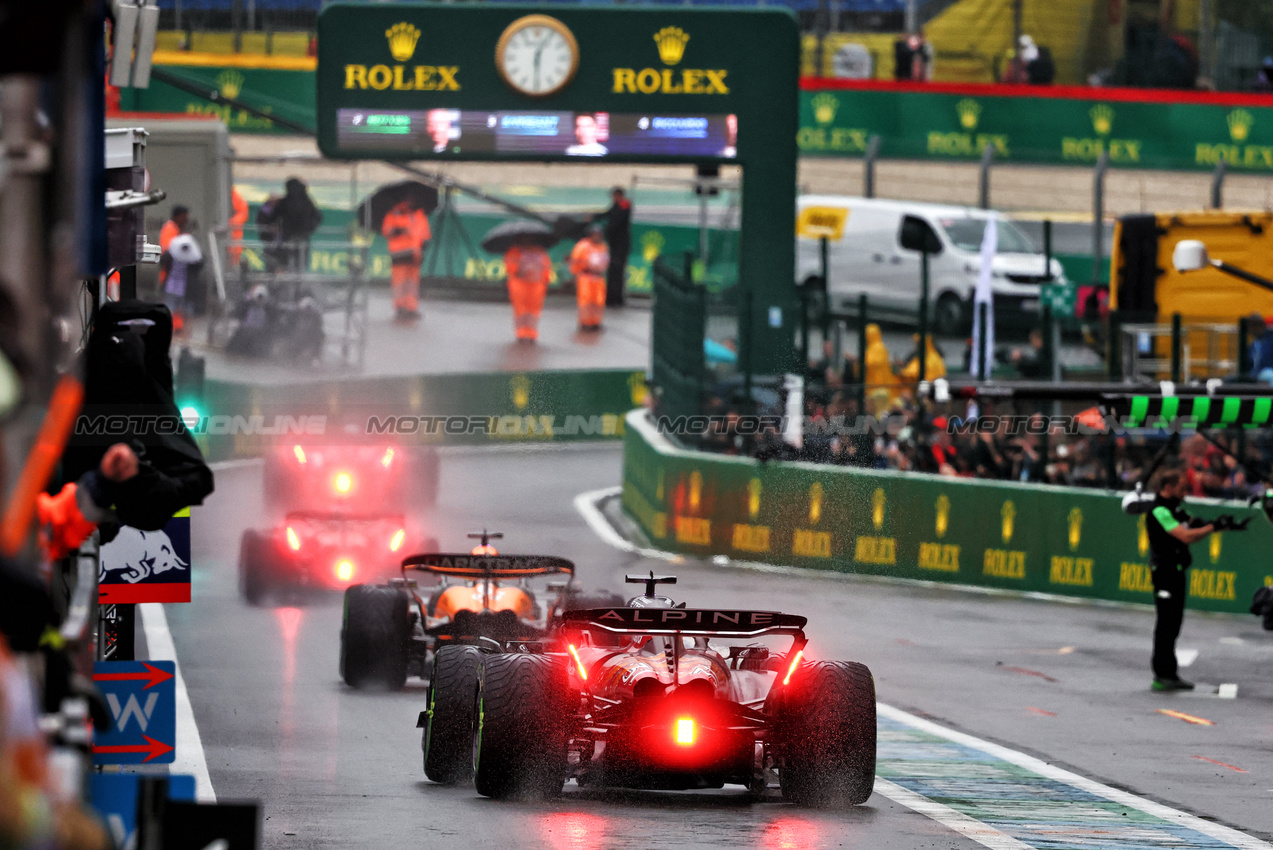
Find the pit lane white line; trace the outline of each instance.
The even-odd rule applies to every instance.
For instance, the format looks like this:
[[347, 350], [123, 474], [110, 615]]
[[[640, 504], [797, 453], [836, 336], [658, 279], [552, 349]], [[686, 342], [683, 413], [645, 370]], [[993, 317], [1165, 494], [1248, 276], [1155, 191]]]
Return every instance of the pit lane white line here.
[[873, 791], [897, 803], [935, 820], [955, 832], [993, 850], [1035, 850], [1030, 846], [991, 826], [885, 779], [876, 777]]
[[[1020, 752], [950, 729], [882, 703], [876, 703], [879, 714], [920, 730], [981, 751], [1045, 777], [1196, 831], [1244, 850], [1273, 850], [1272, 845], [1228, 827], [1213, 823], [1162, 804], [1105, 785]], [[1030, 850], [1030, 846], [990, 826], [888, 781], [876, 777], [875, 791], [892, 800], [936, 820], [945, 826], [993, 850]], [[618, 549], [664, 560], [681, 559], [669, 553], [637, 546], [623, 537], [608, 521], [597, 506], [597, 502], [621, 492], [619, 487], [581, 493], [574, 500], [575, 507], [587, 523], [602, 540]], [[773, 567], [773, 571], [812, 573], [791, 568]]]
[[917, 729], [978, 750], [1042, 776], [1164, 820], [1193, 830], [1243, 850], [1273, 850], [1273, 845], [1238, 831], [1130, 793], [1116, 789], [1020, 752], [950, 729], [882, 703], [876, 703], [879, 714]]
[[150, 658], [150, 660], [171, 660], [175, 666], [176, 711], [176, 749], [175, 760], [170, 766], [170, 773], [194, 775], [196, 783], [196, 801], [203, 803], [216, 803], [216, 796], [212, 785], [198, 728], [162, 603], [144, 603], [138, 605]]

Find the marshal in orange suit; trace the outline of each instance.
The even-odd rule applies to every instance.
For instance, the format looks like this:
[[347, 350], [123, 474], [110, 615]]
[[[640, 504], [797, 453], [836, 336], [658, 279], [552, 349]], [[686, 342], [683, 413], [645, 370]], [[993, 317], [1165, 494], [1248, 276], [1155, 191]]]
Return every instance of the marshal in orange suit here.
[[418, 318], [420, 314], [418, 304], [421, 266], [425, 244], [432, 238], [427, 216], [423, 211], [404, 202], [397, 205], [385, 215], [381, 231], [387, 240], [391, 261], [391, 281], [396, 317], [400, 320]]
[[594, 226], [585, 238], [579, 241], [571, 252], [570, 268], [576, 279], [577, 303], [580, 329], [586, 331], [600, 330], [605, 305], [606, 291], [605, 277], [609, 264], [609, 253], [600, 228]]
[[538, 337], [538, 326], [546, 292], [552, 271], [551, 260], [545, 249], [537, 245], [524, 243], [512, 246], [504, 255], [510, 299], [513, 310], [515, 333], [519, 342], [534, 343]]

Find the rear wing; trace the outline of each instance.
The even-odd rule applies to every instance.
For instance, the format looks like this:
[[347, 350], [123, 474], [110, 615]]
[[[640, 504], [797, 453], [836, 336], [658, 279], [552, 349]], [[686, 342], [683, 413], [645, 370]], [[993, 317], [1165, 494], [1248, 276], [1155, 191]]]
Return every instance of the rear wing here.
[[284, 517], [284, 522], [297, 521], [326, 522], [391, 522], [400, 525], [405, 524], [406, 516], [400, 513], [361, 513], [346, 511], [314, 510], [296, 510], [287, 512]]
[[711, 637], [750, 637], [771, 634], [793, 635], [802, 648], [805, 639], [803, 629], [807, 622], [805, 617], [766, 611], [746, 611], [722, 609], [648, 608], [624, 608], [589, 609], [566, 611], [562, 616], [564, 628], [581, 630], [596, 629], [618, 634], [661, 635], [685, 635]]
[[567, 559], [554, 556], [528, 555], [502, 555], [488, 556], [463, 553], [426, 553], [409, 556], [402, 561], [402, 571], [413, 570], [458, 578], [481, 580], [525, 578], [565, 573], [573, 579], [575, 571], [575, 564]]

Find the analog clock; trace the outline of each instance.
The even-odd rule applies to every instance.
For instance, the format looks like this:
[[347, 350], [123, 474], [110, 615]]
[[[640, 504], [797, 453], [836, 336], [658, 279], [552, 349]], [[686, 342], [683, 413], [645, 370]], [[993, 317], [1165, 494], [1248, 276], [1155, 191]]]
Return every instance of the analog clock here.
[[578, 67], [579, 53], [577, 41], [569, 29], [557, 19], [544, 15], [534, 14], [517, 19], [505, 29], [496, 46], [496, 66], [504, 81], [517, 92], [534, 97], [544, 97], [560, 91], [571, 81]]

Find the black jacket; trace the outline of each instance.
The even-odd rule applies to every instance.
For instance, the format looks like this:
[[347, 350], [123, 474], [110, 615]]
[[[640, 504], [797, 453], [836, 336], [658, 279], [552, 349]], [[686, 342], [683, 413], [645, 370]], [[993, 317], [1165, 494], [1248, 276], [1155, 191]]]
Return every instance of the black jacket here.
[[1155, 498], [1150, 511], [1146, 516], [1146, 528], [1149, 541], [1151, 566], [1156, 569], [1160, 567], [1174, 568], [1180, 570], [1188, 569], [1192, 562], [1192, 557], [1188, 545], [1172, 536], [1164, 526], [1164, 521], [1174, 529], [1174, 524], [1188, 525], [1190, 518], [1179, 501], [1165, 499], [1160, 495]]

